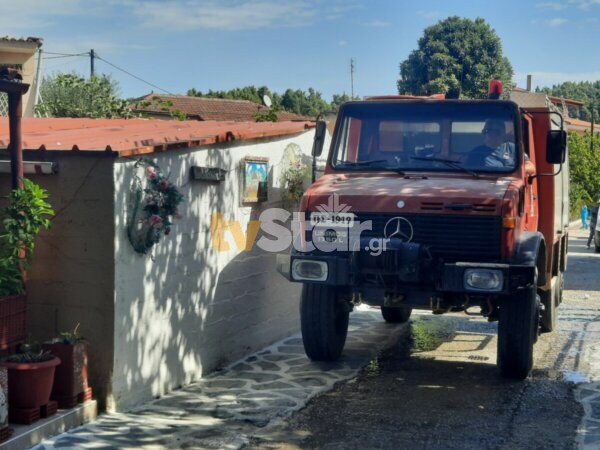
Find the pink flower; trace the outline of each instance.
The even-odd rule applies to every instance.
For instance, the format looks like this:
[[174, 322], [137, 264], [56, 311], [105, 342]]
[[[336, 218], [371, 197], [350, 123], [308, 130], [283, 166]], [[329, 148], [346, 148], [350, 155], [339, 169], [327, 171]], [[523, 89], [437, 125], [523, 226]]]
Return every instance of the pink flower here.
[[152, 215], [148, 220], [149, 223], [152, 227], [156, 229], [160, 229], [162, 226], [162, 218], [158, 215]]
[[169, 182], [166, 180], [164, 179], [159, 182], [159, 188], [163, 190], [167, 189], [169, 186]]

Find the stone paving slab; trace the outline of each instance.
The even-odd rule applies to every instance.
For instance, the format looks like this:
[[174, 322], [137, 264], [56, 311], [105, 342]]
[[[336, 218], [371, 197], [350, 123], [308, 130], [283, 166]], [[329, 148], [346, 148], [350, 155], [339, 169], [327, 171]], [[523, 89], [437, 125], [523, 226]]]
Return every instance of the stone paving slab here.
[[300, 334], [287, 338], [195, 383], [126, 413], [105, 414], [96, 421], [45, 441], [33, 449], [192, 449], [237, 449], [244, 445], [253, 433], [289, 415], [303, 407], [309, 399], [332, 388], [335, 384], [353, 378], [382, 349], [394, 343], [407, 326], [388, 324], [384, 322], [378, 309], [361, 306], [351, 314], [347, 341], [343, 357], [335, 363], [318, 363], [310, 361], [305, 355]]

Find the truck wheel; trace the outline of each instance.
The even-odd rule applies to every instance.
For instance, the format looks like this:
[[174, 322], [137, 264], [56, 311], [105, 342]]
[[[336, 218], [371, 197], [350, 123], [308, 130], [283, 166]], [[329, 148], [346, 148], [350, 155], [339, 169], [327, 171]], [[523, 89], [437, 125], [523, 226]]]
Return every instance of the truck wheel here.
[[506, 299], [500, 306], [500, 312], [498, 330], [497, 363], [503, 378], [525, 379], [533, 367], [533, 346], [537, 338], [538, 330], [539, 312], [538, 308], [539, 296], [537, 295], [536, 282], [532, 286]]
[[347, 334], [350, 308], [340, 299], [336, 295], [336, 291], [333, 286], [314, 284], [304, 284], [303, 289], [300, 309], [302, 338], [306, 354], [311, 360], [320, 361], [334, 361], [339, 358], [344, 347]]
[[558, 315], [557, 309], [562, 301], [563, 281], [563, 273], [559, 272], [557, 276], [553, 277], [550, 291], [540, 291], [540, 295], [541, 301], [544, 306], [544, 310], [541, 314], [540, 320], [541, 332], [551, 332], [556, 329], [557, 313]]
[[386, 322], [391, 323], [404, 323], [408, 321], [411, 315], [412, 308], [408, 308], [404, 307], [403, 308], [393, 307], [387, 307], [381, 306], [381, 312], [383, 317]]
[[558, 273], [556, 284], [557, 282], [557, 288], [555, 292], [556, 296], [556, 305], [558, 306], [562, 303], [563, 299], [564, 276], [564, 274], [562, 271]]

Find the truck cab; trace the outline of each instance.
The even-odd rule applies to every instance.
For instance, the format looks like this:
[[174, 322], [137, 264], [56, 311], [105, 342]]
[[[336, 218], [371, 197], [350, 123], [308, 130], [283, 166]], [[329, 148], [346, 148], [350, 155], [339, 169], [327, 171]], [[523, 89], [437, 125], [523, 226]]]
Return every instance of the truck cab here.
[[[534, 344], [540, 331], [553, 331], [562, 292], [562, 273], [566, 268], [568, 192], [565, 133], [549, 108], [531, 108], [506, 100], [453, 100], [391, 95], [347, 103], [339, 110], [324, 174], [303, 194], [289, 268], [290, 280], [304, 284], [301, 305], [301, 327], [305, 351], [312, 360], [335, 360], [341, 355], [347, 334], [349, 313], [358, 302], [380, 307], [385, 321], [396, 323], [407, 322], [413, 309], [424, 309], [436, 314], [459, 312], [478, 314], [498, 323], [498, 365], [504, 377], [524, 379], [532, 369]], [[317, 125], [313, 154], [320, 155], [325, 127]]]

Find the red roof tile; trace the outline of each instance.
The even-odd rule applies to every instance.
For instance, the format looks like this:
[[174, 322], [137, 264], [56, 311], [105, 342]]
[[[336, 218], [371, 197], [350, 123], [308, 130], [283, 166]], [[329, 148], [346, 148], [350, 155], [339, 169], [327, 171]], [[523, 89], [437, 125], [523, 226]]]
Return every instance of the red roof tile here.
[[[61, 118], [22, 118], [22, 141], [24, 150], [71, 151], [105, 151], [125, 156], [162, 151], [174, 148], [191, 147], [206, 145], [235, 140], [239, 141], [286, 135], [297, 134], [315, 125], [309, 122], [251, 122], [213, 121], [186, 121], [147, 119], [83, 119]], [[0, 117], [0, 149], [6, 149], [9, 143], [9, 125], [7, 117]]]
[[[235, 100], [186, 96], [157, 94], [151, 93], [137, 100], [131, 104], [132, 109], [138, 113], [169, 116], [169, 112], [173, 110], [185, 113], [189, 119], [208, 120], [254, 121], [257, 113], [268, 113], [271, 108], [246, 100]], [[284, 111], [276, 112], [279, 121], [308, 121], [315, 119]]]

